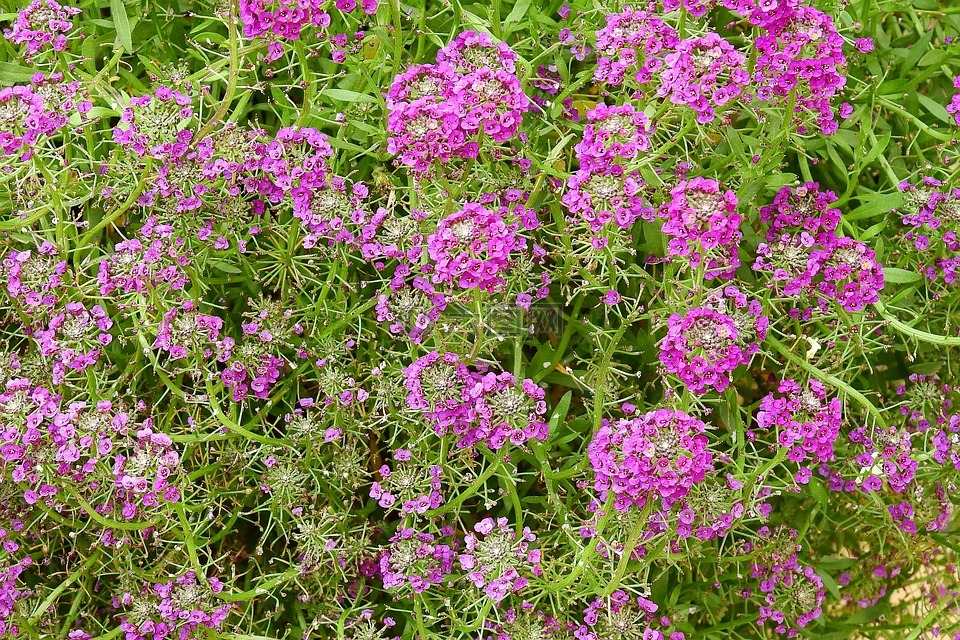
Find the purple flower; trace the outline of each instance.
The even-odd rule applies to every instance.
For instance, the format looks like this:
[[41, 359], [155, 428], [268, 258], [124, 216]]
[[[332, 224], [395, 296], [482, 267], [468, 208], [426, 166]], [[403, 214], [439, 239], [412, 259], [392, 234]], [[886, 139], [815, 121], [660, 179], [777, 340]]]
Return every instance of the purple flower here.
[[704, 423], [682, 412], [669, 409], [659, 409], [634, 418], [612, 422], [605, 420], [588, 447], [588, 457], [595, 474], [594, 487], [602, 504], [611, 493], [615, 500], [614, 507], [625, 512], [632, 506], [642, 507], [650, 500], [660, 500], [666, 509], [685, 496], [694, 484], [704, 479], [706, 473], [713, 469], [712, 456], [708, 449]]
[[460, 567], [467, 572], [467, 579], [494, 601], [499, 602], [509, 593], [519, 593], [529, 582], [520, 572], [528, 572], [540, 577], [540, 550], [530, 548], [530, 543], [535, 541], [536, 537], [527, 526], [519, 537], [505, 518], [485, 518], [474, 526], [476, 533], [468, 533], [465, 538], [465, 550], [459, 557]]
[[30, 4], [19, 12], [11, 28], [4, 30], [3, 35], [6, 39], [15, 44], [28, 44], [24, 58], [28, 60], [48, 48], [54, 51], [64, 51], [68, 42], [67, 34], [73, 29], [72, 17], [81, 13], [80, 9], [59, 4], [56, 0], [33, 0]]
[[668, 332], [660, 346], [660, 359], [668, 373], [676, 374], [694, 394], [702, 394], [711, 388], [721, 392], [729, 386], [732, 372], [742, 364], [747, 364], [759, 349], [759, 344], [764, 339], [769, 322], [758, 301], [750, 300], [735, 287], [728, 286], [711, 294], [703, 306], [691, 309], [683, 314], [675, 313], [668, 320]]
[[742, 238], [740, 229], [741, 219], [736, 212], [737, 198], [730, 189], [721, 193], [719, 184], [714, 180], [697, 177], [682, 181], [671, 191], [671, 201], [661, 208], [660, 215], [666, 220], [661, 231], [669, 237], [668, 256], [682, 259], [694, 268], [703, 267], [705, 278], [732, 278], [740, 263], [737, 249]]

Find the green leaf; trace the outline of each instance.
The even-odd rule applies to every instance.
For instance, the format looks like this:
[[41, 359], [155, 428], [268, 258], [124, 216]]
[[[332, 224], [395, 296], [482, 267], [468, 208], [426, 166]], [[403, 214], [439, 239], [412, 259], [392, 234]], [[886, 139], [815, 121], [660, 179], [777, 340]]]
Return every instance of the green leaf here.
[[922, 105], [926, 108], [929, 113], [938, 119], [948, 124], [952, 125], [954, 121], [943, 105], [924, 94], [917, 94], [916, 96]]
[[518, 22], [524, 17], [532, 4], [532, 0], [518, 0], [518, 1], [511, 11], [504, 22], [506, 25], [510, 25], [511, 23]]
[[0, 61], [0, 84], [9, 85], [19, 83], [29, 82], [30, 79], [37, 71], [14, 63]]
[[377, 99], [370, 95], [348, 90], [332, 88], [323, 91], [321, 95], [330, 97], [334, 100], [345, 102], [358, 102], [377, 103]]
[[133, 49], [133, 43], [131, 29], [125, 6], [122, 0], [111, 0], [110, 4], [111, 8], [111, 15], [113, 19], [113, 23], [117, 33], [118, 42], [127, 53], [132, 53]]
[[553, 431], [565, 418], [569, 409], [572, 396], [572, 390], [564, 394], [564, 395], [558, 403], [551, 416], [548, 424]]
[[901, 206], [904, 200], [904, 194], [899, 192], [875, 195], [871, 198], [860, 196], [864, 203], [852, 210], [849, 214], [843, 217], [848, 221], [852, 221], [869, 218], [879, 215], [888, 213]]
[[873, 225], [860, 235], [858, 239], [862, 241], [865, 241], [879, 234], [885, 227], [887, 223], [887, 220], [881, 220], [881, 221]]
[[870, 150], [860, 162], [860, 166], [867, 166], [877, 159], [885, 150], [891, 139], [891, 133], [888, 132], [878, 138], [876, 144], [874, 144]]
[[883, 272], [884, 278], [886, 283], [904, 284], [918, 281], [924, 277], [920, 274], [903, 269], [891, 267], [884, 267]]
[[838, 601], [841, 597], [838, 584], [830, 574], [821, 569], [815, 569], [818, 576], [822, 579], [824, 586]]
[[212, 266], [217, 269], [226, 273], [237, 274], [242, 273], [242, 270], [225, 261], [211, 260], [206, 263]]
[[829, 502], [829, 495], [823, 484], [816, 478], [811, 478], [808, 484], [808, 489], [810, 493], [822, 507], [826, 507]]

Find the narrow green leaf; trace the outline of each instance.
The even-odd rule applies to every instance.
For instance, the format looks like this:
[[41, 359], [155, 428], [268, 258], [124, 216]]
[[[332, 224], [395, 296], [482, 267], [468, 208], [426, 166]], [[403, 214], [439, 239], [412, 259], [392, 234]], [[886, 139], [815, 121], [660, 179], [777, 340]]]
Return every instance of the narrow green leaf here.
[[557, 427], [565, 418], [569, 408], [572, 396], [572, 391], [568, 391], [561, 399], [558, 403], [549, 420], [549, 426], [553, 429]]
[[127, 53], [132, 53], [133, 49], [133, 43], [131, 29], [125, 6], [122, 0], [111, 0], [110, 4], [111, 8], [111, 14], [117, 34], [118, 42]]
[[322, 92], [322, 96], [327, 96], [335, 100], [345, 102], [359, 102], [376, 103], [377, 99], [370, 95], [348, 90], [332, 88]]
[[218, 261], [211, 260], [206, 263], [212, 266], [217, 269], [226, 273], [237, 274], [242, 273], [242, 270], [225, 261]]
[[36, 73], [36, 70], [13, 63], [0, 61], [0, 84], [9, 85], [19, 83], [29, 82], [30, 78]]
[[922, 105], [926, 108], [929, 113], [938, 119], [948, 124], [953, 125], [954, 121], [943, 105], [924, 94], [916, 94], [916, 96]]
[[815, 569], [816, 573], [822, 580], [824, 586], [835, 598], [839, 600], [841, 596], [838, 584], [830, 574], [821, 569]]
[[505, 24], [508, 25], [515, 22], [519, 22], [526, 14], [532, 4], [532, 0], [518, 0], [518, 1], [505, 20]]
[[881, 194], [868, 199], [861, 205], [851, 211], [848, 215], [844, 216], [845, 220], [852, 221], [869, 218], [888, 213], [902, 205], [904, 200], [904, 194], [896, 191], [895, 193]]
[[884, 279], [886, 283], [904, 284], [918, 281], [924, 277], [920, 274], [903, 269], [890, 267], [883, 268]]
[[888, 132], [878, 138], [877, 142], [860, 162], [860, 166], [867, 166], [876, 160], [885, 150], [891, 139], [891, 133]]

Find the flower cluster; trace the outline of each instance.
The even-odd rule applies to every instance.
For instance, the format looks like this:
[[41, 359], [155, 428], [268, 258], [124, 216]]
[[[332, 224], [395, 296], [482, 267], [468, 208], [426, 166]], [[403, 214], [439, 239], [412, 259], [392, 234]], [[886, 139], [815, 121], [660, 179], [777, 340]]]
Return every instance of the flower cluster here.
[[530, 543], [535, 541], [536, 537], [527, 526], [518, 537], [506, 518], [485, 518], [474, 526], [475, 533], [471, 532], [466, 535], [464, 550], [459, 556], [459, 564], [467, 573], [467, 579], [494, 601], [499, 603], [510, 593], [517, 593], [527, 586], [529, 580], [522, 576], [520, 570], [529, 570], [535, 576], [543, 575], [539, 565], [541, 554], [539, 550], [530, 548]]
[[451, 427], [454, 433], [460, 436], [456, 446], [466, 449], [482, 442], [494, 450], [499, 449], [509, 443], [519, 447], [529, 440], [545, 440], [548, 435], [548, 426], [542, 419], [546, 412], [545, 391], [528, 378], [518, 383], [512, 374], [505, 372], [499, 374], [471, 372], [464, 397], [464, 401], [456, 420]]
[[945, 487], [939, 481], [932, 487], [917, 483], [904, 501], [886, 506], [892, 520], [904, 533], [915, 534], [922, 529], [927, 532], [943, 531], [948, 527], [953, 510], [953, 506], [948, 499]]
[[136, 517], [139, 507], [152, 508], [164, 502], [179, 502], [181, 495], [179, 487], [170, 480], [176, 478], [180, 468], [180, 456], [169, 436], [161, 432], [154, 431], [153, 421], [148, 419], [136, 433], [132, 448], [124, 454], [118, 454], [114, 459], [113, 474], [115, 478], [116, 499], [123, 502], [122, 515], [128, 520]]
[[160, 325], [153, 346], [167, 352], [172, 359], [181, 359], [190, 356], [208, 358], [215, 354], [211, 346], [218, 342], [223, 325], [222, 319], [216, 316], [210, 316], [199, 313], [193, 301], [187, 301], [179, 307], [173, 307], [166, 312]]
[[62, 51], [66, 48], [68, 41], [67, 35], [73, 28], [72, 18], [82, 12], [79, 8], [61, 5], [55, 0], [34, 0], [18, 13], [12, 27], [4, 30], [3, 37], [15, 44], [26, 44], [25, 59], [30, 59], [48, 48], [53, 51]]
[[651, 144], [650, 140], [655, 127], [644, 112], [638, 110], [631, 104], [611, 106], [601, 103], [586, 113], [587, 123], [584, 127], [582, 140], [576, 145], [575, 150], [581, 169], [588, 171], [599, 170], [618, 160], [632, 160], [639, 157], [640, 153], [650, 149]]
[[693, 268], [702, 268], [706, 279], [721, 278], [731, 278], [740, 264], [738, 249], [742, 236], [740, 229], [741, 217], [736, 213], [737, 199], [731, 190], [721, 192], [719, 183], [715, 180], [697, 177], [680, 182], [671, 192], [671, 200], [661, 208], [660, 214], [665, 220], [661, 231], [670, 238], [668, 245], [668, 256], [681, 258]]
[[546, 440], [548, 428], [542, 419], [546, 411], [545, 391], [528, 378], [518, 383], [512, 374], [505, 372], [472, 371], [460, 363], [457, 354], [432, 352], [418, 360], [405, 369], [408, 407], [422, 412], [438, 435], [452, 434], [459, 436], [456, 444], [457, 448], [471, 448], [481, 443], [498, 450], [508, 443], [519, 446], [531, 439]]
[[187, 146], [193, 138], [193, 131], [188, 126], [193, 119], [192, 97], [174, 88], [160, 86], [151, 94], [130, 98], [130, 104], [122, 113], [119, 125], [113, 130], [114, 140], [120, 147], [128, 148], [141, 157], [147, 156], [159, 159], [176, 158], [186, 154]]
[[769, 322], [757, 300], [752, 300], [732, 285], [712, 292], [701, 306], [687, 310], [684, 314], [673, 313], [668, 321], [668, 330], [660, 346], [660, 360], [667, 372], [677, 375], [690, 391], [701, 395], [711, 388], [721, 392], [730, 385], [732, 372], [741, 365], [749, 363], [765, 337]]
[[[782, 380], [779, 385], [776, 394], [768, 394], [761, 400], [756, 417], [756, 427], [761, 430], [775, 430], [778, 445], [788, 450], [787, 459], [800, 464], [809, 458], [812, 465], [834, 460], [834, 444], [839, 434], [842, 422], [842, 416], [840, 399], [835, 397], [827, 401], [827, 393], [823, 384], [816, 380], [808, 381], [805, 388], [793, 380]], [[798, 477], [810, 477], [799, 473]]]
[[150, 640], [181, 639], [190, 637], [200, 628], [215, 630], [221, 629], [233, 606], [219, 602], [218, 594], [223, 591], [224, 585], [215, 576], [203, 581], [194, 571], [189, 571], [169, 581], [147, 585], [135, 592], [128, 591], [114, 599], [114, 606], [122, 611], [120, 627], [128, 640]]
[[401, 528], [390, 540], [390, 545], [379, 558], [379, 567], [384, 589], [395, 589], [408, 587], [416, 594], [422, 593], [432, 586], [441, 584], [453, 571], [456, 558], [456, 542], [452, 540], [452, 545], [441, 543], [442, 538], [453, 538], [453, 527], [446, 526], [442, 528], [440, 537], [410, 528]]
[[821, 307], [825, 307], [828, 300], [832, 300], [848, 311], [860, 311], [877, 300], [884, 285], [882, 265], [877, 261], [875, 253], [865, 242], [837, 235], [836, 231], [840, 218], [839, 211], [828, 206], [837, 198], [832, 192], [820, 192], [818, 183], [807, 183], [795, 189], [784, 187], [772, 205], [761, 209], [761, 220], [770, 223], [766, 242], [758, 247], [754, 269], [773, 272], [771, 286], [789, 297], [797, 297], [804, 293], [813, 296]]
[[419, 344], [439, 319], [441, 312], [447, 307], [447, 297], [442, 293], [438, 292], [428, 279], [422, 276], [415, 276], [410, 283], [402, 279], [391, 284], [390, 288], [378, 297], [376, 308], [378, 322], [386, 323], [389, 333], [396, 336], [405, 335], [413, 342]]
[[[960, 126], [960, 91], [958, 91], [952, 98], [950, 103], [946, 107], [947, 112], [953, 116], [958, 126]], [[954, 78], [953, 83], [954, 88], [960, 90], [960, 76]]]
[[33, 334], [42, 355], [53, 360], [52, 370], [55, 384], [61, 382], [69, 371], [84, 371], [99, 360], [103, 347], [110, 344], [113, 338], [109, 331], [114, 324], [100, 305], [94, 305], [89, 310], [80, 302], [68, 302], [63, 310], [53, 315], [44, 329], [38, 329]]
[[11, 250], [4, 256], [0, 270], [6, 281], [6, 292], [18, 307], [30, 315], [40, 315], [52, 313], [59, 300], [58, 292], [66, 286], [65, 278], [68, 269], [67, 261], [62, 259], [56, 246], [48, 241], [43, 241], [37, 248], [20, 251]]
[[[302, 0], [295, 2], [291, 0], [239, 0], [239, 14], [245, 37], [252, 39], [268, 34], [286, 40], [296, 40], [300, 38], [305, 28], [311, 27], [317, 31], [324, 32], [331, 24], [331, 16], [326, 10], [330, 3], [326, 0]], [[335, 0], [335, 7], [342, 13], [352, 13], [359, 5], [365, 15], [370, 16], [375, 14], [379, 5], [377, 0]], [[269, 45], [265, 60], [269, 63], [280, 58], [282, 54], [282, 46], [274, 42]]]
[[717, 109], [721, 109], [730, 102], [737, 99], [750, 81], [750, 76], [746, 68], [746, 57], [725, 40], [715, 33], [708, 33], [701, 37], [683, 40], [677, 45], [675, 50], [665, 55], [663, 71], [660, 75], [660, 83], [657, 94], [668, 99], [675, 104], [688, 106], [696, 112], [698, 123], [710, 123], [715, 119]]
[[640, 84], [648, 83], [658, 71], [664, 68], [664, 57], [679, 46], [677, 31], [668, 25], [652, 11], [627, 8], [620, 13], [611, 14], [606, 17], [606, 25], [596, 33], [597, 65], [594, 71], [594, 80], [614, 86], [622, 85], [628, 72], [633, 72], [635, 81]]
[[98, 274], [99, 291], [102, 296], [116, 298], [147, 295], [150, 289], [167, 288], [175, 292], [182, 291], [190, 281], [185, 270], [190, 263], [182, 238], [173, 239], [171, 230], [163, 225], [157, 225], [155, 219], [149, 219], [140, 230], [138, 236], [115, 244], [112, 252], [101, 259]]
[[609, 601], [599, 597], [590, 603], [583, 613], [584, 624], [578, 627], [573, 635], [578, 640], [603, 640], [607, 638], [623, 638], [627, 640], [685, 640], [684, 632], [668, 630], [671, 625], [669, 617], [656, 615], [660, 607], [654, 602], [642, 596], [631, 597], [628, 593], [622, 590], [615, 590], [609, 597]]
[[[844, 42], [830, 16], [814, 8], [803, 5], [791, 6], [784, 2], [784, 8], [776, 18], [761, 19], [761, 27], [766, 31], [755, 39], [754, 46], [757, 63], [753, 81], [757, 86], [756, 95], [759, 100], [787, 104], [789, 108], [804, 109], [813, 113], [822, 132], [826, 135], [834, 133], [839, 126], [830, 101], [845, 87], [847, 61], [842, 49]], [[754, 13], [751, 17], [755, 22], [758, 14]]]
[[707, 448], [706, 425], [701, 421], [682, 412], [669, 409], [659, 409], [635, 418], [619, 420], [615, 422], [604, 421], [588, 447], [588, 456], [594, 472], [594, 488], [602, 504], [611, 494], [616, 509], [626, 511], [632, 506], [643, 507], [650, 500], [661, 500], [665, 510], [685, 496], [694, 484], [704, 479], [706, 473], [713, 468], [712, 455]]
[[[630, 229], [637, 219], [652, 220], [655, 216], [655, 210], [643, 200], [643, 191], [645, 184], [638, 172], [629, 170], [620, 164], [613, 163], [602, 167], [596, 167], [592, 170], [581, 169], [572, 175], [567, 181], [567, 189], [562, 198], [562, 202], [569, 210], [587, 224], [591, 232], [598, 234], [612, 225], [620, 229]], [[595, 246], [600, 249], [606, 246], [606, 241], [598, 235]]]
[[506, 283], [503, 273], [509, 269], [514, 255], [527, 247], [526, 239], [518, 233], [521, 225], [527, 231], [535, 229], [538, 223], [535, 212], [518, 206], [511, 212], [505, 206], [495, 211], [476, 203], [466, 203], [463, 208], [440, 221], [435, 232], [428, 237], [426, 243], [428, 256], [432, 262], [430, 266], [431, 279], [434, 284], [450, 283], [465, 289], [476, 287], [487, 292], [502, 290]]
[[[18, 637], [20, 630], [15, 615], [18, 608], [18, 601], [32, 594], [26, 585], [17, 584], [22, 573], [33, 564], [32, 559], [27, 556], [18, 561], [10, 562], [8, 556], [0, 566], [0, 637]], [[20, 546], [11, 540], [6, 540], [6, 531], [0, 537], [3, 542], [3, 547], [7, 554], [13, 554]]]
[[384, 464], [379, 470], [381, 481], [372, 483], [369, 494], [383, 509], [390, 509], [396, 506], [401, 514], [423, 514], [429, 509], [436, 509], [443, 504], [442, 484], [441, 480], [443, 471], [439, 465], [432, 465], [426, 468], [412, 460], [412, 454], [410, 450], [400, 448], [393, 452], [394, 468]]
[[855, 480], [843, 481], [839, 473], [830, 473], [830, 488], [834, 490], [876, 492], [883, 488], [885, 479], [891, 490], [897, 493], [905, 493], [913, 484], [919, 464], [913, 455], [913, 434], [903, 429], [892, 426], [879, 426], [872, 429], [863, 425], [852, 430], [849, 435], [850, 442], [862, 446], [863, 450], [855, 459], [855, 463], [860, 467], [861, 472]]
[[923, 260], [916, 268], [931, 281], [941, 280], [948, 285], [953, 285], [960, 277], [960, 205], [960, 188], [946, 188], [940, 180], [928, 176], [915, 185], [907, 181], [901, 182], [898, 187], [906, 195], [906, 202], [902, 209], [902, 223], [909, 229], [903, 237]]
[[415, 65], [396, 77], [386, 97], [388, 116], [388, 151], [417, 174], [423, 175], [438, 164], [446, 164], [456, 157], [467, 159], [476, 157], [479, 152], [478, 135], [500, 144], [517, 135], [523, 115], [529, 108], [529, 100], [524, 93], [515, 71], [516, 56], [505, 43], [495, 44], [488, 34], [466, 31], [438, 53], [436, 65]]
[[798, 554], [800, 550], [797, 531], [781, 527], [772, 530], [763, 526], [758, 532], [759, 538], [756, 542], [744, 542], [743, 547], [744, 554], [752, 554], [753, 559], [750, 564], [750, 576], [757, 581], [757, 587], [744, 589], [742, 593], [744, 598], [756, 597], [764, 603], [759, 608], [758, 626], [762, 626], [768, 621], [773, 622], [775, 632], [790, 637], [796, 637], [799, 629], [805, 627], [821, 615], [825, 594], [822, 578], [808, 565], [801, 565]]
[[22, 164], [31, 159], [40, 143], [66, 128], [71, 114], [85, 115], [92, 107], [88, 100], [75, 100], [80, 85], [76, 82], [65, 83], [62, 74], [51, 74], [47, 77], [39, 73], [33, 76], [30, 85], [17, 85], [0, 88], [0, 150], [6, 156], [15, 156]]
[[905, 421], [905, 427], [912, 432], [923, 432], [933, 428], [942, 428], [950, 425], [951, 430], [958, 419], [952, 411], [953, 404], [952, 397], [953, 388], [949, 384], [945, 384], [937, 375], [912, 373], [908, 376], [906, 384], [899, 385], [896, 389], [896, 397], [904, 397], [904, 403], [899, 410]]

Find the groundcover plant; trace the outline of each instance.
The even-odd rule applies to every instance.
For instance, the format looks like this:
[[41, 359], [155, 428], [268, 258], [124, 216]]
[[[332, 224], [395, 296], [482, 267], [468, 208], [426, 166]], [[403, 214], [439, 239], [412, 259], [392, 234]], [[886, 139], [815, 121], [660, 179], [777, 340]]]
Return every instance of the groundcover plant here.
[[0, 20], [0, 638], [83, 640], [291, 639], [656, 640], [751, 638], [960, 638], [960, 549], [954, 505], [960, 503], [960, 82], [960, 4], [951, 0], [663, 0], [653, 2], [489, 0], [3, 0]]

